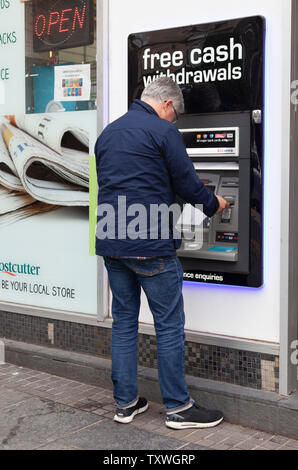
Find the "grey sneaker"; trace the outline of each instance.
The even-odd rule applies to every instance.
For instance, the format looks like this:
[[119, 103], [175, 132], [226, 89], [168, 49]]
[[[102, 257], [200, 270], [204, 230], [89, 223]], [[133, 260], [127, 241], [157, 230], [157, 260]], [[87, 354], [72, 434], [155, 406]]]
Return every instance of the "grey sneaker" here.
[[127, 424], [128, 423], [130, 423], [133, 419], [135, 415], [145, 412], [148, 408], [148, 403], [146, 399], [142, 397], [140, 397], [137, 403], [133, 406], [125, 409], [119, 408], [116, 409], [116, 413], [114, 417], [114, 421]]
[[220, 411], [216, 410], [209, 410], [193, 403], [192, 407], [184, 411], [173, 414], [167, 415], [166, 421], [165, 423], [167, 427], [174, 429], [201, 428], [206, 428], [213, 427], [219, 424], [223, 419], [223, 415]]

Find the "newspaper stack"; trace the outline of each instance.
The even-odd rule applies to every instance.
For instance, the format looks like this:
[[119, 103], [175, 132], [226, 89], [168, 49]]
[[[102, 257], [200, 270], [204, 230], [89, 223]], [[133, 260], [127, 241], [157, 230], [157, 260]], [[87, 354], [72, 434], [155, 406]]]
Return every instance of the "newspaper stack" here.
[[2, 122], [0, 136], [0, 225], [6, 224], [22, 218], [55, 209], [60, 206], [89, 206], [89, 137], [87, 132], [77, 127], [67, 125], [57, 117], [49, 115], [21, 115], [19, 116], [8, 116], [6, 120]]
[[32, 197], [25, 193], [18, 192], [9, 190], [3, 187], [0, 187], [0, 225], [1, 227], [5, 226], [22, 219], [35, 215], [42, 213], [51, 211], [56, 209], [60, 206], [55, 205], [51, 205], [34, 200]]

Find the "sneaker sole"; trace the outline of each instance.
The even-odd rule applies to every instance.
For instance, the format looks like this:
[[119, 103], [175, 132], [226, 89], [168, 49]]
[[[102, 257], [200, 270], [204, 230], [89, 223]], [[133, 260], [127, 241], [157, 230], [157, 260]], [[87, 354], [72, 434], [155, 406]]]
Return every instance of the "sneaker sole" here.
[[126, 424], [131, 422], [137, 414], [140, 414], [144, 412], [148, 409], [148, 403], [143, 407], [134, 411], [130, 416], [122, 418], [116, 415], [114, 417], [114, 421]]
[[222, 416], [222, 418], [214, 422], [208, 423], [204, 423], [184, 422], [180, 422], [182, 423], [176, 422], [166, 421], [166, 426], [172, 429], [181, 430], [181, 429], [196, 428], [202, 429], [204, 428], [208, 428], [216, 426], [222, 422], [223, 418]]

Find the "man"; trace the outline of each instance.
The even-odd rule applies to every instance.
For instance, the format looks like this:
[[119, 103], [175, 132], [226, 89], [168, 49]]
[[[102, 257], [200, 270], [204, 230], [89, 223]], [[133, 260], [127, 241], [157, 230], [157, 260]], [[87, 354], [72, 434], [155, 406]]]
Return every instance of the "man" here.
[[117, 406], [114, 420], [123, 423], [130, 423], [135, 415], [146, 411], [148, 404], [146, 398], [138, 398], [137, 379], [137, 338], [141, 288], [143, 288], [153, 315], [157, 341], [159, 380], [163, 402], [166, 407], [166, 426], [175, 429], [210, 427], [219, 424], [223, 418], [221, 411], [207, 410], [194, 403], [189, 394], [184, 376], [184, 316], [182, 290], [183, 271], [175, 252], [180, 243], [173, 239], [171, 227], [167, 239], [160, 236], [160, 227], [156, 228], [159, 236], [150, 237], [150, 216], [139, 238], [123, 235], [123, 222], [129, 224], [125, 214], [126, 208], [138, 203], [149, 212], [153, 204], [165, 204], [169, 207], [174, 203], [176, 196], [193, 205], [202, 204], [204, 213], [210, 217], [228, 207], [228, 202], [208, 190], [198, 178], [185, 148], [181, 135], [173, 123], [184, 110], [184, 102], [181, 90], [170, 78], [162, 77], [149, 84], [144, 90], [140, 100], [135, 100], [126, 114], [106, 127], [97, 140], [95, 148], [99, 190], [98, 201], [100, 225], [108, 204], [115, 210], [115, 219], [112, 228], [119, 227], [115, 236], [105, 237], [97, 231], [96, 254], [103, 256], [113, 296], [112, 307], [113, 322], [112, 333], [112, 378], [114, 386], [114, 396]]

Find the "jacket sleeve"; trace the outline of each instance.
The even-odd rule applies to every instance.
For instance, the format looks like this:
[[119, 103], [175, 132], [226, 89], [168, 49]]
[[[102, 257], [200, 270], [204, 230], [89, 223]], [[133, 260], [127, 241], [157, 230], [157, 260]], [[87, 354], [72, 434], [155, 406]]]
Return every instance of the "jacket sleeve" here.
[[178, 130], [174, 126], [170, 126], [164, 138], [162, 144], [162, 151], [172, 182], [175, 193], [186, 202], [194, 205], [199, 204], [203, 204], [203, 211], [208, 217], [212, 217], [216, 212], [219, 206], [218, 200], [211, 190], [205, 187], [204, 183], [199, 179], [190, 158], [187, 154], [182, 137]]

